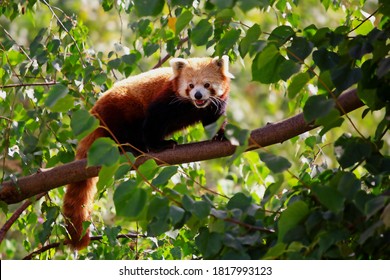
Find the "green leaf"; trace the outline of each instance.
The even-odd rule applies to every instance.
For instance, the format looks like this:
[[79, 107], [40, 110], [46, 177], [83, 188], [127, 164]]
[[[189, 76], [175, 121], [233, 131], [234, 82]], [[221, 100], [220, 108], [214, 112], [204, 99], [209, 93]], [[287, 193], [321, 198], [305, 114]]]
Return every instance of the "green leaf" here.
[[188, 24], [189, 24], [193, 17], [193, 14], [189, 11], [184, 11], [177, 19], [175, 26], [175, 32], [177, 36]]
[[70, 95], [65, 95], [65, 96], [58, 100], [55, 104], [50, 107], [50, 110], [53, 112], [67, 112], [73, 108], [74, 106], [75, 99]]
[[171, 0], [171, 5], [176, 6], [183, 6], [188, 7], [192, 6], [193, 2], [193, 0]]
[[212, 139], [218, 132], [222, 126], [225, 122], [226, 120], [226, 116], [221, 116], [217, 121], [208, 125], [204, 127], [206, 135], [208, 139]]
[[106, 10], [106, 12], [110, 10], [114, 7], [115, 1], [116, 0], [103, 0], [102, 2], [102, 6], [104, 10], [105, 12]]
[[364, 207], [364, 211], [367, 220], [372, 216], [374, 215], [384, 208], [385, 205], [387, 200], [387, 197], [383, 196], [378, 196], [366, 202]]
[[322, 204], [330, 210], [335, 213], [338, 213], [344, 209], [344, 203], [345, 199], [339, 191], [335, 188], [328, 186], [317, 185], [319, 184], [315, 185], [312, 185], [312, 190], [313, 192], [321, 203]]
[[[251, 256], [249, 254], [245, 253], [245, 250], [238, 251], [238, 250], [233, 249], [229, 249], [225, 251], [224, 251], [223, 255], [221, 259], [222, 260], [251, 260]], [[227, 243], [230, 245], [233, 243]]]
[[167, 219], [156, 219], [156, 218], [149, 222], [147, 226], [147, 230], [148, 236], [155, 237], [160, 235], [168, 231], [170, 228], [171, 227]]
[[104, 234], [106, 235], [110, 245], [113, 246], [118, 245], [117, 236], [120, 232], [121, 231], [121, 227], [120, 226], [114, 227], [106, 226], [104, 229]]
[[240, 36], [241, 32], [241, 30], [239, 29], [231, 29], [223, 35], [223, 36], [217, 44], [216, 47], [216, 54], [217, 56], [221, 56], [226, 53], [231, 49], [232, 49], [234, 45], [238, 40]]
[[110, 185], [114, 182], [114, 178], [115, 174], [119, 167], [119, 163], [117, 162], [118, 163], [108, 166], [103, 165], [101, 168], [99, 172], [99, 179], [97, 183], [97, 187], [99, 191], [101, 191], [106, 187]]
[[205, 201], [201, 200], [202, 201], [195, 201], [193, 205], [193, 207], [191, 213], [194, 214], [197, 218], [201, 220], [207, 218], [210, 213], [211, 207], [209, 203]]
[[278, 230], [279, 228], [278, 237], [278, 242], [283, 242], [284, 238], [288, 231], [292, 229], [298, 225], [298, 224], [304, 220], [309, 213], [309, 208], [307, 204], [303, 201], [296, 201], [288, 206], [286, 210], [282, 212], [282, 213], [278, 222]]
[[335, 230], [331, 230], [327, 232], [325, 232], [319, 235], [319, 242], [318, 242], [320, 249], [321, 255], [338, 242], [344, 240], [346, 237], [347, 239], [346, 233], [340, 230], [336, 229]]
[[218, 7], [218, 9], [223, 9], [232, 8], [234, 4], [233, 1], [234, 0], [212, 0], [214, 1], [210, 1]]
[[371, 89], [367, 88], [365, 88], [359, 85], [358, 90], [358, 92], [357, 92], [360, 99], [372, 110], [378, 110], [384, 107], [384, 102], [381, 100], [380, 99], [377, 93], [378, 89], [376, 88]]
[[150, 202], [148, 209], [147, 216], [148, 220], [154, 217], [156, 217], [164, 219], [166, 218], [169, 212], [169, 202], [168, 198], [165, 197], [155, 196]]
[[240, 192], [235, 194], [234, 195], [228, 202], [226, 207], [230, 210], [237, 209], [241, 209], [244, 213], [250, 206], [252, 201], [252, 197], [251, 196], [247, 196], [243, 193]]
[[[288, 97], [291, 99], [295, 98], [295, 97], [308, 83], [311, 79], [310, 74], [307, 72], [303, 72], [296, 75], [292, 78], [287, 90], [288, 94]], [[285, 62], [282, 67], [286, 67]]]
[[160, 46], [161, 45], [151, 43], [147, 43], [144, 47], [144, 51], [146, 56], [148, 57], [150, 56], [159, 50]]
[[118, 69], [122, 61], [120, 58], [116, 58], [112, 60], [110, 60], [107, 64], [108, 68], [111, 69]]
[[131, 218], [135, 218], [139, 216], [143, 210], [146, 204], [147, 195], [146, 191], [138, 186], [134, 180], [129, 180], [120, 184], [116, 189], [113, 198], [116, 211], [117, 215], [126, 217]]
[[316, 119], [315, 123], [318, 125], [324, 126], [323, 127], [319, 134], [322, 136], [323, 135], [328, 131], [331, 129], [335, 127], [340, 127], [344, 121], [344, 120], [340, 115], [340, 111], [334, 108], [325, 116], [317, 119]]
[[359, 68], [350, 68], [348, 65], [344, 66], [338, 67], [331, 71], [331, 75], [332, 81], [336, 88], [338, 93], [340, 93], [355, 84], [361, 79], [362, 75], [362, 70]]
[[88, 166], [98, 166], [102, 165], [109, 166], [114, 165], [119, 159], [120, 154], [119, 153], [118, 148], [116, 144], [113, 140], [109, 138], [104, 137], [102, 138], [98, 138], [91, 146], [88, 152]]
[[169, 202], [168, 198], [164, 197], [156, 196], [150, 202], [148, 209], [147, 216], [148, 220], [152, 220], [148, 224], [147, 228], [148, 236], [157, 236], [169, 230], [171, 226], [170, 227], [168, 216], [170, 210], [169, 206]]
[[257, 41], [257, 40], [261, 34], [261, 29], [259, 25], [258, 24], [254, 24], [253, 26], [248, 29], [246, 35], [241, 41], [239, 45], [239, 49], [241, 57], [245, 57], [246, 55], [249, 51], [252, 46], [253, 43]]
[[178, 167], [176, 166], [170, 166], [163, 168], [155, 179], [153, 179], [152, 184], [153, 186], [157, 186], [156, 187], [165, 185], [169, 181], [171, 177], [177, 173]]
[[99, 73], [99, 74], [93, 77], [93, 82], [95, 82], [98, 86], [102, 85], [106, 82], [107, 78], [107, 74], [105, 73]]
[[0, 201], [0, 208], [4, 214], [8, 214], [9, 208], [8, 209], [8, 204], [1, 200]]
[[342, 172], [338, 179], [337, 186], [338, 191], [349, 201], [352, 201], [355, 195], [361, 188], [361, 181], [356, 178], [355, 174], [354, 174], [350, 172]]
[[268, 41], [272, 43], [274, 43], [278, 46], [282, 46], [285, 43], [292, 37], [296, 34], [295, 33], [293, 29], [290, 26], [282, 25], [283, 26], [279, 26], [273, 30], [268, 38]]
[[320, 69], [321, 71], [325, 71], [334, 68], [339, 62], [339, 57], [336, 53], [329, 51], [324, 48], [319, 49], [313, 52], [313, 59], [314, 61]]
[[47, 50], [52, 53], [56, 53], [58, 50], [61, 44], [61, 40], [57, 39], [54, 39], [54, 38], [49, 42], [47, 44]]
[[54, 106], [60, 100], [67, 96], [67, 95], [69, 91], [68, 87], [62, 84], [56, 84], [55, 86], [51, 87], [48, 93], [48, 96], [45, 102], [45, 106], [49, 107], [50, 108]]
[[169, 212], [169, 216], [171, 219], [173, 225], [175, 225], [181, 222], [184, 217], [185, 213], [185, 211], [184, 209], [174, 205], [171, 205], [170, 208]]
[[383, 225], [382, 221], [378, 221], [373, 224], [373, 225], [368, 228], [363, 232], [362, 232], [358, 241], [359, 244], [363, 245], [366, 241], [368, 239], [374, 235], [375, 235], [378, 228], [383, 226]]
[[158, 16], [162, 11], [164, 7], [165, 3], [165, 1], [157, 0], [134, 0], [134, 3], [135, 9], [137, 13], [140, 17], [145, 16]]
[[355, 137], [351, 137], [345, 134], [344, 134], [335, 141], [335, 147], [334, 151], [337, 159], [342, 168], [346, 168], [350, 167], [359, 162], [369, 157], [372, 152], [372, 148], [370, 142], [367, 141], [361, 138]]
[[195, 243], [206, 260], [207, 259], [211, 258], [214, 256], [221, 250], [222, 246], [222, 237], [220, 234], [213, 232], [210, 233], [207, 228], [201, 228], [200, 231], [199, 235], [195, 238]]
[[278, 181], [270, 184], [266, 189], [262, 200], [261, 201], [261, 206], [263, 206], [269, 201], [273, 198], [279, 193], [282, 186], [283, 181], [281, 180]]
[[80, 109], [74, 112], [71, 120], [70, 125], [74, 134], [80, 140], [89, 134], [96, 129], [99, 125], [99, 121], [88, 112], [88, 111]]
[[278, 50], [275, 45], [272, 44], [265, 47], [262, 52], [256, 55], [255, 59], [253, 60], [252, 67], [252, 80], [267, 84], [274, 83], [278, 82], [281, 78], [279, 75], [281, 66], [282, 66], [286, 59], [282, 56]]
[[321, 72], [318, 78], [318, 93], [321, 94], [327, 94], [333, 91], [334, 89], [335, 88], [331, 79], [331, 76], [330, 71], [321, 71]]
[[287, 244], [281, 243], [277, 243], [269, 249], [268, 250], [264, 256], [263, 259], [267, 260], [272, 259], [276, 259], [280, 256], [285, 253]]
[[237, 1], [241, 10], [245, 13], [249, 11], [254, 8], [260, 8], [258, 9], [263, 10], [271, 5], [269, 0], [240, 0], [242, 1]]
[[[301, 65], [291, 60], [285, 60], [282, 64], [281, 62], [280, 68], [278, 74], [283, 81], [287, 81], [290, 77], [296, 73], [301, 69]], [[294, 79], [293, 77], [292, 82], [289, 86], [288, 93], [289, 97], [291, 98], [289, 90], [294, 90], [291, 88], [290, 87], [293, 82], [294, 84]], [[307, 73], [305, 72], [301, 74], [304, 74], [308, 76], [309, 76], [307, 82], [310, 80], [310, 75]], [[290, 93], [296, 95], [302, 88], [300, 88], [294, 93]], [[304, 84], [305, 86], [306, 84], [306, 83]]]
[[331, 112], [335, 105], [335, 103], [333, 99], [328, 99], [326, 95], [313, 95], [315, 96], [310, 96], [306, 102], [303, 109], [304, 118], [307, 123], [311, 123], [313, 121], [318, 118], [324, 117]]
[[224, 133], [226, 138], [229, 140], [232, 145], [238, 146], [235, 151], [232, 157], [229, 159], [228, 164], [232, 164], [236, 158], [237, 158], [247, 149], [248, 145], [248, 140], [250, 135], [250, 131], [246, 129], [242, 129], [234, 125], [228, 123], [226, 126], [225, 131]]
[[377, 71], [376, 69], [376, 74], [380, 80], [382, 78], [390, 72], [390, 58], [384, 58], [379, 61]]
[[191, 197], [186, 194], [182, 198], [182, 205], [184, 209], [190, 212], [193, 210], [193, 206], [195, 202]]
[[207, 44], [209, 40], [209, 38], [213, 33], [213, 27], [209, 22], [207, 19], [202, 19], [192, 30], [191, 35], [190, 33], [191, 39], [191, 40], [195, 45], [200, 46]]
[[280, 173], [290, 168], [291, 164], [286, 158], [269, 153], [265, 152], [260, 152], [260, 158], [273, 173]]
[[287, 48], [287, 52], [288, 56], [290, 59], [299, 63], [304, 63], [304, 61], [310, 54], [313, 48], [313, 45], [306, 38], [302, 37], [295, 37], [292, 42], [291, 46]]
[[156, 160], [150, 159], [146, 161], [142, 164], [142, 165], [138, 167], [137, 177], [137, 181], [140, 182], [142, 182], [146, 180], [152, 180], [155, 176], [158, 171], [159, 171], [159, 167], [155, 161]]

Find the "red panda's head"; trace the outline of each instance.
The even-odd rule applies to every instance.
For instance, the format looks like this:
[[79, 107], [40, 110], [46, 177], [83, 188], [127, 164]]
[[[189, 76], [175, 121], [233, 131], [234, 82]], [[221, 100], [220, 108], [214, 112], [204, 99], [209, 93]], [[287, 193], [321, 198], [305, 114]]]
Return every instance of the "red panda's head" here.
[[173, 75], [171, 79], [174, 84], [174, 89], [180, 97], [190, 99], [197, 108], [205, 108], [214, 100], [223, 100], [227, 99], [230, 87], [230, 79], [234, 77], [229, 71], [229, 60], [228, 56], [222, 56], [222, 58], [191, 58], [189, 59], [175, 58], [169, 61], [173, 71]]

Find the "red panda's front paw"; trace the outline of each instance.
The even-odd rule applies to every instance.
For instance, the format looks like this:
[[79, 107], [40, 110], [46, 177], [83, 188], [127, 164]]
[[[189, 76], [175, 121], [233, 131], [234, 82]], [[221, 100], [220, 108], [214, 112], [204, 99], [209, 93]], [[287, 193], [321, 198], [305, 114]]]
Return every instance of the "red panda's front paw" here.
[[216, 135], [211, 139], [214, 141], [222, 141], [227, 140], [227, 139], [224, 133], [224, 130], [219, 130]]
[[164, 140], [154, 143], [150, 143], [148, 146], [148, 150], [151, 151], [155, 151], [155, 152], [163, 150], [168, 149], [174, 148], [178, 143], [176, 141], [172, 140]]

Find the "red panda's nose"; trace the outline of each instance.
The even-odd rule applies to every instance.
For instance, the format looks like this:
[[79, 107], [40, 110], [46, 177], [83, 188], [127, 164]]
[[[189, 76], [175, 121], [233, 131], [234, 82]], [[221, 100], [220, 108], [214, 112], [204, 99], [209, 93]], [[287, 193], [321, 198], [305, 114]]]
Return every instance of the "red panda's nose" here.
[[203, 98], [203, 96], [201, 92], [197, 91], [194, 96], [197, 100], [199, 100]]

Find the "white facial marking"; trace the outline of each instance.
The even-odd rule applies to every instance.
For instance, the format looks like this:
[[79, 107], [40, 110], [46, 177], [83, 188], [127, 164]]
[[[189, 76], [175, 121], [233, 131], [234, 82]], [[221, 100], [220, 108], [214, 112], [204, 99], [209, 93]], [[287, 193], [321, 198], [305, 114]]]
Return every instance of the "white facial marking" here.
[[217, 96], [222, 96], [224, 94], [224, 90], [223, 89], [222, 84], [221, 84], [216, 83], [212, 84], [213, 89], [214, 89]]

